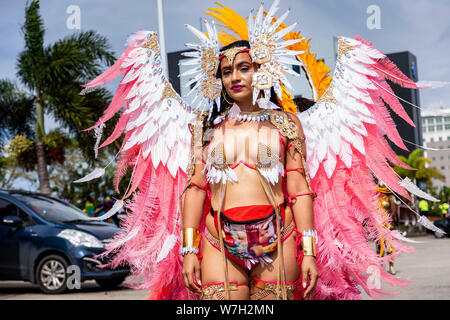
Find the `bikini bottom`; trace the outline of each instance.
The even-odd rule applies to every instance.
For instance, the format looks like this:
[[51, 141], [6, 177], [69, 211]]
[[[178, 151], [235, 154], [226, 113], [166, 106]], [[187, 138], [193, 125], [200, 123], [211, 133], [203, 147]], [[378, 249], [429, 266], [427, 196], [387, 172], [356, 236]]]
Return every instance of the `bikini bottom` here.
[[[250, 271], [260, 262], [263, 267], [265, 263], [269, 264], [273, 261], [267, 255], [257, 258], [244, 259], [237, 257], [230, 252], [225, 247], [225, 254], [231, 259], [241, 266], [241, 267]], [[283, 242], [295, 231], [293, 219], [290, 224], [285, 228], [282, 229], [281, 234], [281, 241]], [[206, 238], [213, 247], [220, 251], [220, 240], [216, 238], [206, 229]]]

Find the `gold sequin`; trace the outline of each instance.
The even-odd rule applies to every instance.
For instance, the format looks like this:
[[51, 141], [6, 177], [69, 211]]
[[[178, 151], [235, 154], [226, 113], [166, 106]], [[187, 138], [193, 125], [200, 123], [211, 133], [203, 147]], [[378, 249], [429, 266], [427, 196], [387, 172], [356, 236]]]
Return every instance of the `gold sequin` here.
[[271, 147], [267, 145], [262, 143], [258, 143], [257, 160], [257, 166], [260, 168], [270, 168], [277, 164], [278, 164], [279, 160], [280, 160], [278, 154], [272, 152], [272, 151]]
[[197, 159], [202, 159], [202, 150], [203, 150], [202, 146], [203, 124], [203, 120], [206, 115], [201, 115], [197, 113], [197, 118], [195, 124], [191, 126], [192, 134], [191, 144], [191, 148], [189, 156], [190, 162], [187, 169], [187, 181], [190, 181], [195, 172], [195, 165]]
[[217, 145], [212, 151], [209, 156], [209, 161], [213, 167], [220, 170], [224, 170], [228, 168], [228, 167], [224, 150], [224, 143], [222, 142], [217, 144]]
[[168, 81], [165, 81], [165, 85], [161, 98], [161, 100], [172, 98], [176, 100], [179, 100], [180, 98], [178, 94], [174, 91], [172, 87]]
[[150, 37], [142, 46], [144, 48], [150, 49], [158, 54], [160, 54], [160, 50], [157, 38], [157, 32], [154, 32]]
[[217, 56], [216, 50], [213, 48], [210, 48], [203, 50], [201, 57], [201, 67], [205, 74], [209, 76], [214, 76], [217, 70], [219, 63]]
[[[310, 179], [308, 171], [306, 164], [306, 160], [303, 151], [303, 142], [304, 144], [303, 137], [298, 136], [298, 129], [295, 123], [290, 120], [288, 116], [285, 112], [279, 111], [271, 111], [270, 119], [272, 124], [278, 128], [283, 137], [287, 137], [291, 141], [295, 148], [300, 154], [302, 162], [302, 165], [305, 171], [305, 177], [307, 181], [309, 190], [312, 191], [310, 187]], [[316, 194], [313, 194], [313, 200], [316, 196]]]
[[222, 88], [222, 83], [221, 79], [217, 79], [213, 77], [215, 76], [210, 76], [202, 82], [201, 89], [204, 97], [214, 101], [215, 100], [220, 96]]
[[259, 64], [263, 64], [268, 62], [271, 60], [273, 51], [277, 50], [276, 49], [276, 44], [275, 40], [272, 35], [265, 33], [255, 37], [254, 44], [249, 52], [250, 56], [252, 57], [253, 61]]
[[338, 58], [342, 58], [340, 57], [347, 52], [355, 49], [355, 47], [349, 44], [341, 37], [339, 37], [338, 54], [337, 53]]
[[227, 59], [230, 65], [232, 65], [236, 55], [237, 54], [241, 51], [249, 48], [245, 47], [234, 47], [227, 50], [223, 53]]
[[317, 102], [318, 103], [326, 102], [330, 102], [336, 104], [338, 103], [335, 97], [334, 96], [333, 91], [333, 87], [332, 84], [320, 98]]
[[268, 90], [272, 87], [274, 80], [274, 78], [272, 74], [265, 70], [261, 70], [256, 72], [255, 72], [252, 79], [252, 86], [260, 90]]
[[[224, 284], [223, 283], [221, 284], [217, 284], [204, 286], [201, 288], [202, 292], [199, 299], [202, 300], [224, 300], [225, 298], [224, 294], [225, 288]], [[229, 290], [232, 291], [237, 291], [238, 289], [236, 283], [229, 283]]]
[[[270, 295], [271, 294], [278, 300], [282, 300], [282, 289], [281, 284], [277, 291], [277, 284], [269, 283], [265, 283], [261, 281], [254, 282], [253, 281], [253, 285], [258, 291], [250, 296], [250, 300], [261, 300]], [[294, 300], [294, 293], [297, 285], [289, 285], [285, 284], [287, 296], [287, 300]]]

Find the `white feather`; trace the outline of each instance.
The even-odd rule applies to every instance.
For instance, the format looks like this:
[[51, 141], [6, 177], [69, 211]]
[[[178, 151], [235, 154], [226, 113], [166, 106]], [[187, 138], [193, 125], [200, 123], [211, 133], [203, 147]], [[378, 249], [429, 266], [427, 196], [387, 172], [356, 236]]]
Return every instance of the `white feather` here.
[[100, 177], [104, 175], [105, 173], [105, 169], [103, 168], [98, 168], [96, 169], [84, 177], [73, 182], [76, 183], [83, 183]]
[[165, 258], [175, 245], [177, 241], [178, 238], [173, 233], [166, 238], [160, 251], [156, 259], [155, 263], [157, 263], [161, 261]]
[[90, 220], [101, 221], [101, 220], [105, 220], [111, 217], [117, 213], [123, 208], [124, 202], [121, 200], [117, 200], [114, 204], [112, 208], [107, 212], [103, 215], [98, 217], [91, 217]]

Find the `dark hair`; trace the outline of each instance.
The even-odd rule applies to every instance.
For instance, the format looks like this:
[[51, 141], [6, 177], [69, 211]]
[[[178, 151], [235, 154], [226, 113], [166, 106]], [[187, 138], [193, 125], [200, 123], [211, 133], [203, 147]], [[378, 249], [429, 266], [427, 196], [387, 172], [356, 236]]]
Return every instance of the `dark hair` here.
[[[217, 109], [217, 106], [214, 102], [214, 107], [212, 111], [210, 119], [208, 120], [208, 116], [204, 118], [203, 123], [203, 134], [206, 130], [214, 128], [214, 122], [217, 117], [226, 113], [231, 107], [233, 103], [232, 98], [228, 95], [222, 84], [222, 91], [220, 99], [221, 107], [220, 113]], [[250, 48], [250, 43], [246, 40], [239, 40], [221, 48], [220, 51], [222, 53], [225, 51], [235, 47], [245, 47]], [[271, 91], [271, 96], [270, 101], [277, 105], [277, 106], [281, 107], [281, 106], [276, 96], [276, 94], [272, 86]], [[222, 79], [222, 75], [220, 65], [216, 73], [216, 78]], [[204, 140], [202, 144], [207, 144]], [[231, 102], [231, 104], [227, 102]], [[226, 98], [225, 100], [224, 95]]]
[[301, 96], [300, 96], [293, 99], [294, 102], [297, 107], [297, 111], [299, 112], [303, 112], [307, 110], [311, 107], [316, 103], [315, 101]]

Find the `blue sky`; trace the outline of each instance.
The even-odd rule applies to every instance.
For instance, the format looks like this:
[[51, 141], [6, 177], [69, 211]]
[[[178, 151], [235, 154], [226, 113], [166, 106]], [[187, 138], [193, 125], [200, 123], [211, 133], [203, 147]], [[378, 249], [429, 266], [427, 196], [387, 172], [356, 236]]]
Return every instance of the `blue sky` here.
[[[291, 6], [292, 10], [287, 23], [298, 22], [304, 38], [319, 38], [334, 35], [354, 36], [359, 35], [374, 43], [377, 48], [386, 53], [410, 50], [418, 58], [419, 80], [435, 80], [448, 81], [450, 77], [449, 53], [450, 49], [450, 0], [339, 0], [281, 0], [282, 11]], [[117, 56], [122, 52], [126, 37], [129, 33], [139, 30], [157, 30], [156, 0], [41, 0], [41, 12], [46, 28], [45, 43], [49, 44], [77, 30], [69, 30], [65, 23], [70, 14], [65, 11], [72, 5], [79, 6], [81, 15], [81, 31], [95, 30], [109, 39]], [[0, 13], [0, 71], [0, 77], [14, 79], [16, 58], [23, 47], [23, 39], [19, 28], [24, 20], [25, 0], [8, 1], [2, 0], [2, 9]], [[198, 27], [201, 17], [209, 17], [202, 13], [208, 8], [215, 6], [214, 1], [206, 0], [164, 0], [167, 51], [183, 50], [185, 42], [192, 41], [191, 33], [183, 27], [186, 22]], [[424, 90], [420, 91], [422, 107], [436, 107], [442, 101], [446, 106], [450, 106], [450, 89], [445, 88]], [[259, 6], [258, 1], [225, 0], [220, 2], [232, 8], [242, 15], [248, 15], [250, 8]], [[365, 22], [370, 15], [365, 12], [370, 5], [379, 5], [381, 16], [381, 29], [369, 30]]]

